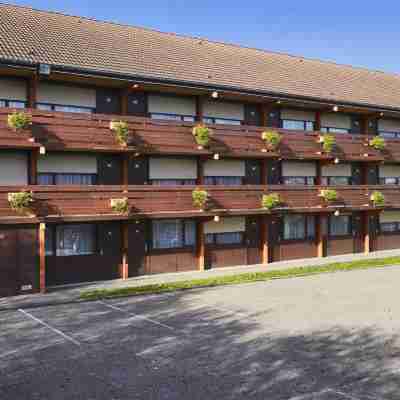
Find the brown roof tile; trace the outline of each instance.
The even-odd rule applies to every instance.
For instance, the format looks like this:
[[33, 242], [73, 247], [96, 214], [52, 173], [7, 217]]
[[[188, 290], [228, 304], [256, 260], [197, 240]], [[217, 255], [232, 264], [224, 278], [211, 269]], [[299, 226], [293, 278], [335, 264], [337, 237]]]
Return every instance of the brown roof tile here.
[[41, 63], [137, 76], [228, 87], [255, 92], [268, 92], [322, 99], [330, 101], [371, 105], [400, 109], [400, 76], [396, 75], [276, 53], [150, 30], [54, 13], [34, 10], [30, 8], [0, 4], [0, 59]]

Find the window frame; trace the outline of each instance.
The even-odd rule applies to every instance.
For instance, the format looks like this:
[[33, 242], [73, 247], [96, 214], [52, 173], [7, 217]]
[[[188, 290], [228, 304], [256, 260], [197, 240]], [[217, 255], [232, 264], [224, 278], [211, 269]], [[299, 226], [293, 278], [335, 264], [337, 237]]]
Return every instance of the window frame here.
[[341, 134], [349, 134], [351, 133], [351, 129], [349, 128], [341, 128], [329, 126], [324, 126], [322, 127], [321, 127], [320, 131], [324, 133]]
[[205, 124], [224, 125], [231, 125], [240, 126], [244, 124], [244, 121], [239, 119], [229, 118], [216, 117], [208, 116], [203, 116], [202, 122]]
[[[329, 186], [347, 186], [352, 185], [352, 177], [350, 176], [323, 176], [321, 177], [322, 183], [322, 185]], [[332, 179], [339, 179], [337, 178], [343, 179], [347, 179], [347, 182], [349, 183], [343, 184], [336, 184], [331, 182]]]
[[[41, 102], [36, 102], [36, 109], [43, 111], [52, 111], [68, 113], [77, 113], [86, 114], [84, 113], [92, 114], [96, 112], [96, 108], [94, 107], [82, 106], [73, 105], [69, 104], [68, 105], [64, 104], [51, 103]], [[77, 109], [84, 110], [82, 111], [69, 111], [57, 110], [57, 107], [62, 107], [79, 110]], [[50, 108], [48, 109], [42, 108], [41, 110], [40, 106], [46, 107]]]
[[[204, 185], [215, 186], [240, 186], [244, 184], [245, 182], [245, 176], [204, 176]], [[218, 178], [219, 179], [228, 179], [226, 178], [231, 178], [240, 179], [241, 183], [229, 184], [225, 184], [227, 183], [221, 184], [217, 183]]]
[[[344, 215], [334, 216], [330, 215], [328, 218], [328, 238], [337, 239], [353, 237], [353, 216], [351, 215]], [[335, 218], [341, 218], [343, 217], [347, 217], [349, 218], [348, 231], [346, 234], [340, 235], [336, 234], [332, 234], [331, 223], [332, 219]]]
[[[306, 214], [298, 214], [292, 213], [294, 214], [286, 214], [282, 216], [282, 222], [280, 236], [281, 240], [279, 241], [282, 243], [286, 243], [307, 242], [311, 242], [315, 241], [316, 237], [316, 216], [313, 214], [308, 215]], [[304, 218], [304, 238], [290, 238], [286, 239], [285, 236], [285, 228], [284, 230], [285, 222], [285, 218], [292, 216], [300, 216]], [[314, 223], [314, 231], [312, 235], [309, 234], [309, 220], [313, 219]]]
[[74, 184], [70, 184], [72, 185], [67, 184], [57, 185], [56, 180], [57, 176], [90, 176], [94, 179], [92, 184], [83, 185], [85, 184], [76, 184], [78, 186], [90, 186], [97, 185], [98, 179], [98, 174], [84, 173], [42, 173], [38, 172], [38, 182], [39, 180], [40, 175], [44, 175], [51, 176], [51, 179], [52, 183], [47, 185], [50, 186], [54, 186], [52, 185], [59, 186], [71, 186], [76, 185]]
[[[380, 177], [379, 180], [379, 184], [382, 185], [399, 185], [400, 183], [400, 177]], [[385, 180], [387, 179], [394, 179], [395, 181], [395, 183], [386, 183]]]
[[[285, 119], [281, 119], [281, 123], [282, 129], [291, 130], [301, 130], [307, 132], [311, 132], [315, 131], [315, 121], [303, 120], [291, 119], [283, 118]], [[303, 123], [303, 129], [299, 128], [289, 128], [284, 126], [284, 125], [286, 121], [289, 122], [296, 122]], [[311, 124], [312, 125], [312, 129], [307, 129], [307, 124]]]
[[379, 130], [377, 135], [387, 139], [399, 139], [400, 137], [400, 132], [393, 131], [389, 131]]
[[185, 122], [192, 123], [196, 122], [196, 115], [180, 114], [171, 113], [155, 112], [149, 112], [148, 115], [152, 120], [159, 121], [170, 121]]
[[[211, 248], [232, 248], [241, 247], [245, 245], [246, 241], [246, 231], [236, 231], [234, 232], [209, 233], [204, 234], [204, 238], [206, 247]], [[240, 236], [240, 242], [226, 243], [218, 243], [218, 242], [217, 238], [227, 234], [239, 234]]]
[[[282, 176], [281, 179], [282, 185], [292, 185], [311, 186], [315, 186], [316, 182], [316, 177], [314, 176]], [[285, 181], [292, 179], [299, 179], [303, 180], [303, 183], [292, 183]], [[309, 183], [306, 181], [310, 179], [312, 179], [313, 183]]]
[[[195, 179], [172, 179], [166, 178], [164, 179], [150, 179], [149, 181], [151, 185], [158, 186], [195, 186], [197, 180]], [[179, 182], [174, 184], [170, 184], [156, 183], [159, 182], [164, 182], [162, 181], [167, 182], [177, 181]], [[191, 181], [190, 182], [190, 183], [187, 182]]]
[[[13, 100], [0, 98], [0, 107], [5, 108], [13, 108], [18, 109], [27, 108], [27, 106], [28, 102], [23, 100]], [[10, 103], [15, 103], [14, 105], [10, 105]], [[16, 108], [15, 104], [19, 105]], [[2, 104], [3, 103], [5, 104]], [[19, 107], [20, 106], [22, 107]]]

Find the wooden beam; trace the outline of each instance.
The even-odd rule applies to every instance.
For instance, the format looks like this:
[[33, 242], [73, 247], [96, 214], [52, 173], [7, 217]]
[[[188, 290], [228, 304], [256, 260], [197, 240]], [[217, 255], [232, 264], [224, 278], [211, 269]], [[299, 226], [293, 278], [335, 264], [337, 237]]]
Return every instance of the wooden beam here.
[[121, 114], [124, 115], [128, 115], [128, 102], [129, 90], [128, 88], [125, 88], [121, 89]]
[[197, 223], [197, 250], [198, 268], [201, 272], [205, 270], [205, 244], [204, 225], [204, 221], [202, 220], [198, 220]]
[[199, 185], [203, 185], [204, 183], [204, 160], [202, 156], [199, 156], [197, 159], [197, 179], [196, 184]]
[[29, 178], [28, 180], [30, 185], [36, 185], [37, 183], [37, 175], [38, 155], [38, 150], [36, 149], [32, 149], [29, 155], [29, 169], [28, 167], [29, 174]]
[[46, 269], [45, 260], [46, 262], [45, 253], [45, 234], [46, 226], [44, 223], [40, 223], [39, 226], [39, 288], [41, 293], [45, 293], [46, 291], [46, 281], [45, 277], [46, 273]]
[[38, 75], [36, 73], [29, 78], [31, 79], [28, 79], [27, 84], [27, 104], [28, 108], [34, 108], [36, 107], [37, 97], [38, 79]]
[[314, 130], [316, 131], [320, 131], [321, 129], [321, 113], [318, 109], [318, 111], [316, 111], [315, 115], [315, 119]]
[[316, 172], [315, 185], [321, 185], [322, 183], [322, 164], [321, 160], [316, 160]]
[[129, 231], [128, 222], [122, 222], [122, 235], [121, 239], [122, 243], [121, 249], [122, 255], [122, 262], [120, 274], [121, 279], [128, 279], [129, 275], [128, 251], [129, 243], [128, 234], [129, 236]]
[[202, 96], [197, 96], [196, 99], [196, 121], [201, 123], [203, 120], [203, 109], [204, 97]]
[[122, 185], [126, 186], [129, 185], [129, 154], [122, 154], [122, 175], [121, 177]]
[[261, 169], [260, 173], [261, 185], [266, 185], [268, 184], [267, 179], [267, 165], [268, 167], [267, 158], [266, 160], [265, 158], [261, 160]]
[[325, 251], [325, 242], [324, 225], [326, 217], [321, 215], [317, 215], [316, 218], [316, 233], [317, 253], [317, 257], [324, 257], [326, 256]]
[[268, 229], [268, 217], [266, 216], [262, 216], [261, 219], [261, 260], [262, 264], [268, 264], [270, 260], [270, 253]]

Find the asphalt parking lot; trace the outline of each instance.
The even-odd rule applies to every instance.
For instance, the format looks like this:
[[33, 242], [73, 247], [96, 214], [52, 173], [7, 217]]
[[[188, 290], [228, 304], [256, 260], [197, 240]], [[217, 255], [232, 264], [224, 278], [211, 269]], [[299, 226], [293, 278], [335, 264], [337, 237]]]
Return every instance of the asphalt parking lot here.
[[400, 267], [341, 273], [192, 291], [173, 294], [59, 305], [0, 312], [0, 400], [91, 399], [123, 400], [134, 399], [240, 399], [345, 400], [398, 399], [400, 395], [400, 308], [399, 295]]

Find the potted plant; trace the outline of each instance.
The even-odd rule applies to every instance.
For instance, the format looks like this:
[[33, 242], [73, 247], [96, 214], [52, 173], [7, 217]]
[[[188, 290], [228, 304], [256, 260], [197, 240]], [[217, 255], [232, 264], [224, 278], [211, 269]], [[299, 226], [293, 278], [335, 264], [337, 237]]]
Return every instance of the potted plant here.
[[211, 129], [202, 124], [198, 124], [200, 125], [197, 125], [193, 128], [192, 133], [198, 146], [198, 149], [203, 149], [209, 145], [210, 140], [213, 133]]
[[128, 123], [123, 121], [111, 121], [110, 124], [110, 129], [115, 132], [115, 137], [118, 143], [123, 146], [126, 146], [128, 141], [129, 131]]
[[124, 197], [126, 198], [121, 198], [111, 199], [110, 202], [111, 207], [113, 211], [122, 214], [126, 214], [128, 213], [130, 208], [129, 207], [128, 198]]
[[12, 112], [14, 113], [8, 115], [7, 120], [7, 124], [9, 128], [15, 131], [28, 128], [28, 126], [32, 124], [32, 119], [30, 115], [23, 112]]
[[263, 131], [261, 135], [262, 140], [265, 142], [266, 148], [265, 150], [275, 151], [278, 147], [281, 141], [281, 136], [278, 131], [270, 130], [266, 130], [268, 131]]
[[370, 139], [368, 143], [370, 147], [375, 148], [373, 149], [379, 150], [381, 151], [385, 149], [385, 140], [383, 137], [377, 136], [375, 136], [371, 139]]
[[278, 206], [281, 202], [279, 194], [275, 193], [270, 193], [272, 194], [263, 195], [262, 198], [262, 208], [267, 210], [270, 211]]
[[338, 195], [336, 190], [332, 189], [323, 189], [322, 191], [321, 189], [319, 196], [323, 198], [326, 202], [332, 202], [337, 200], [338, 199]]
[[333, 150], [334, 144], [335, 146], [336, 141], [334, 136], [329, 134], [324, 134], [319, 136], [319, 141], [322, 145], [323, 150], [325, 153], [329, 153]]
[[383, 207], [385, 204], [385, 199], [384, 194], [378, 191], [375, 191], [371, 194], [370, 199], [372, 202], [374, 207]]
[[8, 193], [8, 201], [12, 210], [13, 210], [19, 213], [23, 213], [29, 211], [31, 208], [33, 201], [33, 197], [32, 192], [26, 192], [23, 191], [19, 192], [14, 192]]
[[209, 196], [207, 191], [199, 189], [195, 189], [194, 191], [193, 189], [192, 195], [193, 205], [201, 210], [204, 210], [207, 204], [207, 201]]

